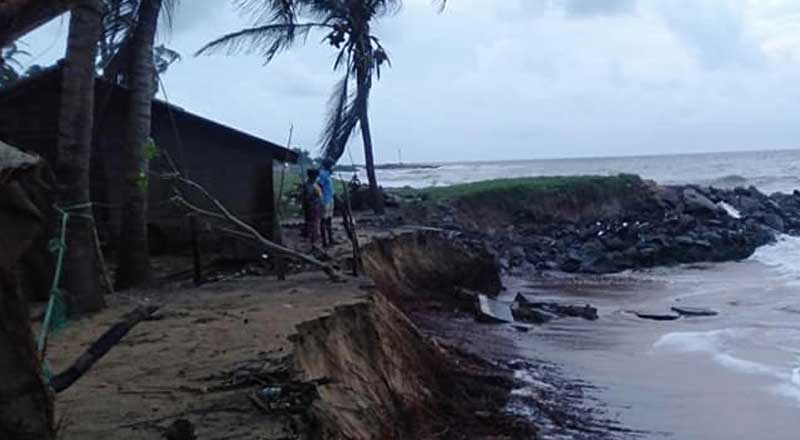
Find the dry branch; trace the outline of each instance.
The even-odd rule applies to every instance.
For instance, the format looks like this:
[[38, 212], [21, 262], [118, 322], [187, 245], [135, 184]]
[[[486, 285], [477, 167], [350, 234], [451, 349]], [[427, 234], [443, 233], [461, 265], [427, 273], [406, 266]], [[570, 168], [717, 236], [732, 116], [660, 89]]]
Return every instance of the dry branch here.
[[318, 268], [325, 272], [334, 282], [343, 280], [343, 275], [329, 264], [324, 263], [313, 257], [299, 252], [269, 240], [251, 226], [234, 215], [220, 202], [198, 183], [184, 177], [178, 173], [174, 173], [165, 177], [183, 184], [197, 191], [213, 204], [218, 212], [203, 209], [189, 202], [176, 190], [177, 195], [173, 197], [173, 201], [198, 214], [217, 219], [228, 221], [246, 233], [248, 237], [255, 240], [267, 250], [278, 254], [296, 259]]

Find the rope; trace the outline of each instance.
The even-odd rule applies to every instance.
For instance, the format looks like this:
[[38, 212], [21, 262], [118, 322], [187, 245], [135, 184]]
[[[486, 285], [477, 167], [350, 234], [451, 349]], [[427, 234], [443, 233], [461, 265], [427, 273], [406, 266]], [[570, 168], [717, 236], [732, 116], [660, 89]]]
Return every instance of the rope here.
[[70, 214], [74, 211], [89, 209], [93, 206], [92, 201], [63, 207], [54, 206], [55, 210], [61, 214], [60, 232], [58, 237], [50, 240], [48, 244], [48, 250], [56, 255], [56, 264], [51, 286], [48, 303], [37, 345], [40, 359], [45, 360], [47, 345], [49, 334], [63, 328], [67, 321], [66, 304], [63, 292], [59, 287], [63, 271], [63, 264], [67, 246], [66, 241], [67, 226], [71, 216], [92, 218], [84, 214]]

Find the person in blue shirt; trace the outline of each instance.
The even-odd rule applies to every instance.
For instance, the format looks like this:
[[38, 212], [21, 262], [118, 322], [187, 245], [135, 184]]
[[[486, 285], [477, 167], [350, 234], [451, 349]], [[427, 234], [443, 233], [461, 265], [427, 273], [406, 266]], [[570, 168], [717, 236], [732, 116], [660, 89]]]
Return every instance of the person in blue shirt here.
[[333, 239], [332, 225], [334, 210], [334, 189], [332, 175], [332, 169], [335, 163], [327, 157], [322, 162], [319, 172], [318, 183], [322, 191], [322, 217], [320, 229], [321, 235], [321, 239], [323, 246], [331, 246], [337, 243]]

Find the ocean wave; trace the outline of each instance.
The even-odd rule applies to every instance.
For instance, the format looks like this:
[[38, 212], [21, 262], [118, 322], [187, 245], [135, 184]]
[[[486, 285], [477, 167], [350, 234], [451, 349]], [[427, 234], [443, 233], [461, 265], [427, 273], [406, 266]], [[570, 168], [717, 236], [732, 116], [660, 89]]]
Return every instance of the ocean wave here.
[[723, 329], [704, 332], [678, 332], [668, 333], [662, 336], [653, 344], [653, 348], [660, 349], [665, 349], [682, 352], [707, 352], [711, 353], [722, 352], [732, 339], [736, 337], [737, 330], [732, 329]]
[[759, 247], [751, 258], [769, 267], [784, 279], [793, 283], [800, 283], [800, 261], [797, 257], [800, 253], [800, 237], [794, 237], [786, 235], [780, 235], [776, 243]]
[[[701, 353], [709, 355], [713, 362], [722, 367], [741, 374], [756, 375], [770, 378], [779, 381], [779, 384], [772, 386], [771, 391], [776, 394], [793, 400], [800, 405], [800, 367], [795, 367], [788, 371], [778, 367], [738, 357], [731, 353], [731, 348], [737, 345], [737, 341], [752, 337], [751, 332], [741, 329], [730, 328], [703, 332], [675, 332], [666, 334], [659, 338], [653, 345], [654, 350], [664, 350], [687, 353]], [[796, 364], [800, 364], [800, 358], [797, 358]]]
[[730, 353], [731, 348], [736, 346], [737, 342], [752, 336], [749, 331], [742, 329], [730, 329], [713, 330], [704, 332], [676, 332], [665, 334], [654, 344], [652, 348], [657, 349], [688, 353], [708, 353], [718, 365], [737, 372], [747, 374], [755, 374], [772, 377], [785, 381], [791, 379], [791, 375], [782, 372], [778, 369], [771, 366], [737, 357]]
[[706, 182], [710, 186], [721, 188], [727, 188], [744, 187], [749, 185], [750, 181], [745, 177], [740, 175], [732, 174], [712, 179]]

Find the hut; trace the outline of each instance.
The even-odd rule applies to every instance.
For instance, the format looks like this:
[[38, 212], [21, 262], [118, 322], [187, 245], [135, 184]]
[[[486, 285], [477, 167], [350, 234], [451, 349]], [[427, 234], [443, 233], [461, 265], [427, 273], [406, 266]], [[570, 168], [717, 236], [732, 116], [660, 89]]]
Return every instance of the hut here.
[[[170, 161], [185, 175], [203, 186], [234, 213], [254, 225], [266, 236], [272, 236], [274, 212], [273, 161], [296, 163], [298, 157], [296, 153], [279, 145], [197, 115], [163, 101], [154, 100], [152, 111], [152, 136], [157, 147], [157, 157], [151, 162], [152, 176], [171, 171]], [[127, 89], [98, 78], [95, 84], [95, 111], [92, 161], [91, 166], [92, 200], [101, 241], [112, 249], [120, 230], [121, 176], [123, 136], [127, 111]], [[47, 163], [54, 164], [56, 160], [62, 67], [56, 66], [0, 91], [0, 139], [44, 158]], [[160, 250], [188, 236], [187, 223], [171, 201], [171, 184], [151, 176], [149, 184], [149, 229], [153, 250]]]

